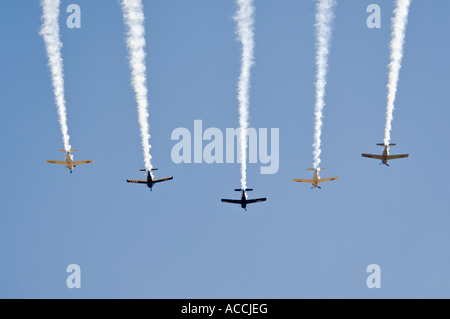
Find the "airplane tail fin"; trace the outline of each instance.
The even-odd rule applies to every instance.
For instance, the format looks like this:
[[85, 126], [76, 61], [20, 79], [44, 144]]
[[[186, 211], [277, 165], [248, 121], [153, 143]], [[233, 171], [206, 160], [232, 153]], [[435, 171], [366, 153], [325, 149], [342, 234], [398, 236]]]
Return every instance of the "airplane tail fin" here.
[[[384, 143], [378, 143], [375, 145], [380, 146], [386, 146]], [[394, 143], [390, 143], [388, 146], [396, 146], [396, 144]]]
[[[79, 150], [73, 149], [72, 149], [68, 152], [76, 152]], [[61, 152], [67, 152], [64, 150], [57, 150]]]

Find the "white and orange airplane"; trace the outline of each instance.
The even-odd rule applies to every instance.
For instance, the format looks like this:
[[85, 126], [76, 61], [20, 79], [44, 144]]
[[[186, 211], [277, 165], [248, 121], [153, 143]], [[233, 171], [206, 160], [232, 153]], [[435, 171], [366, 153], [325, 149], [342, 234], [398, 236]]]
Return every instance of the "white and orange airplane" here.
[[405, 158], [409, 157], [409, 154], [391, 155], [389, 155], [389, 149], [391, 146], [395, 146], [397, 144], [392, 144], [386, 145], [383, 143], [379, 143], [376, 145], [380, 146], [384, 146], [384, 149], [382, 155], [367, 154], [363, 153], [360, 155], [363, 157], [369, 158], [378, 159], [382, 161], [379, 165], [383, 164], [387, 166], [389, 166], [388, 161], [391, 160], [396, 159]]
[[316, 169], [312, 168], [308, 168], [307, 170], [314, 171], [314, 175], [313, 179], [293, 179], [294, 182], [309, 183], [313, 184], [312, 185], [311, 189], [316, 188], [317, 188], [321, 189], [322, 188], [318, 185], [325, 182], [333, 181], [339, 179], [339, 177], [337, 176], [329, 178], [320, 178], [319, 175], [319, 171], [326, 169], [324, 168], [320, 168]]
[[73, 161], [73, 155], [69, 153], [73, 152], [77, 152], [79, 150], [71, 150], [67, 152], [64, 150], [58, 150], [61, 152], [65, 152], [66, 154], [65, 153], [66, 160], [64, 161], [51, 160], [47, 160], [47, 163], [63, 165], [67, 167], [69, 170], [71, 174], [73, 169], [79, 165], [93, 163], [93, 160], [91, 160]]

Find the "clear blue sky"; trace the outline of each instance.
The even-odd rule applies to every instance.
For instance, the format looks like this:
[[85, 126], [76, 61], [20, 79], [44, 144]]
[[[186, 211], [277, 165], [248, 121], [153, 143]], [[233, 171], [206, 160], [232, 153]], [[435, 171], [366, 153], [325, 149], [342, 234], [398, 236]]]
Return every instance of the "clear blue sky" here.
[[[39, 35], [42, 11], [38, 1], [1, 1], [0, 6], [0, 147], [2, 151], [0, 187], [0, 298], [337, 298], [450, 297], [450, 281], [448, 169], [450, 42], [449, 0], [412, 1], [393, 124], [392, 141], [399, 145], [392, 151], [411, 154], [409, 159], [394, 161], [389, 169], [359, 155], [363, 152], [381, 152], [375, 144], [383, 141], [391, 18], [394, 1], [338, 1], [330, 59], [323, 134], [323, 177], [339, 175], [341, 180], [325, 184], [322, 190], [310, 190], [308, 185], [293, 183], [292, 178], [307, 178], [312, 161], [314, 82], [315, 71], [314, 2], [307, 0], [256, 0], [256, 64], [252, 71], [251, 125], [256, 128], [280, 128], [280, 168], [276, 175], [259, 175], [260, 164], [249, 164], [247, 184], [255, 189], [252, 196], [267, 196], [268, 202], [250, 206], [247, 213], [238, 206], [222, 204], [220, 198], [238, 196], [232, 189], [240, 186], [239, 164], [176, 164], [171, 161], [172, 131], [180, 126], [193, 130], [194, 119], [202, 119], [204, 128], [213, 127], [224, 129], [238, 126], [236, 88], [240, 65], [240, 45], [235, 36], [235, 2], [202, 0], [144, 1], [148, 49], [147, 61], [153, 164], [159, 168], [158, 177], [174, 175], [173, 181], [157, 185], [151, 193], [146, 187], [126, 183], [124, 179], [141, 177], [142, 157], [135, 99], [130, 83], [124, 27], [119, 1], [63, 0], [60, 20], [69, 131], [76, 159], [95, 159], [95, 163], [77, 168], [71, 176], [63, 167], [46, 164], [45, 159], [62, 159], [62, 144], [43, 39]], [[74, 2], [82, 7], [82, 29], [68, 29], [65, 25], [67, 6]], [[66, 288], [66, 266], [75, 262], [82, 270], [82, 289]], [[368, 29], [366, 7], [373, 2], [382, 6], [382, 29]], [[366, 286], [368, 264], [381, 265], [382, 289], [369, 290]]]

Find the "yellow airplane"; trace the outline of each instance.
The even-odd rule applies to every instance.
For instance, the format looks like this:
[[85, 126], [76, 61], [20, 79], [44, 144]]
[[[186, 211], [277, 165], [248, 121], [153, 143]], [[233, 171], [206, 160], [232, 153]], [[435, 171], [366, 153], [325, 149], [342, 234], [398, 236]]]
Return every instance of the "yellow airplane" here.
[[68, 152], [67, 152], [64, 150], [58, 150], [61, 152], [65, 152], [66, 161], [47, 160], [47, 163], [63, 165], [65, 165], [69, 170], [71, 174], [73, 169], [74, 168], [79, 165], [93, 163], [93, 160], [73, 161], [73, 155], [70, 154], [70, 152], [76, 152], [79, 150], [71, 150]]
[[312, 168], [308, 168], [307, 170], [314, 171], [314, 178], [312, 179], [293, 179], [294, 182], [309, 183], [310, 183], [314, 186], [310, 189], [317, 188], [321, 189], [322, 188], [318, 185], [325, 182], [333, 181], [339, 179], [339, 177], [338, 176], [329, 178], [320, 178], [319, 175], [319, 171], [326, 169], [324, 168], [320, 168], [316, 169]]
[[405, 158], [409, 157], [409, 154], [391, 155], [389, 155], [389, 149], [391, 146], [395, 146], [397, 144], [392, 144], [386, 145], [383, 143], [379, 143], [376, 145], [380, 146], [384, 146], [383, 154], [381, 155], [366, 154], [364, 153], [361, 154], [362, 157], [377, 159], [381, 160], [382, 161], [379, 165], [384, 164], [384, 165], [389, 166], [388, 161], [391, 160], [396, 159]]

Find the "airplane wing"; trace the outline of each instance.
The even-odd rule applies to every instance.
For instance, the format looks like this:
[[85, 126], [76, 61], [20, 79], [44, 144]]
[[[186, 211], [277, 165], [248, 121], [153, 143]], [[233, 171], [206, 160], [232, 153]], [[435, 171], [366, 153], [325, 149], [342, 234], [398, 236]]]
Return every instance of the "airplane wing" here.
[[266, 201], [266, 198], [260, 198], [258, 199], [253, 199], [245, 201], [247, 202], [247, 204], [262, 202]]
[[93, 160], [84, 160], [82, 161], [73, 161], [72, 164], [76, 166], [79, 165], [93, 163]]
[[294, 182], [308, 183], [312, 184], [314, 181], [315, 180], [309, 179], [293, 179]]
[[237, 204], [241, 204], [242, 202], [241, 200], [237, 200], [225, 199], [221, 199], [222, 202]]
[[68, 164], [68, 162], [64, 161], [48, 160], [47, 159], [47, 163], [56, 164], [63, 165], [67, 166]]
[[398, 155], [390, 155], [386, 158], [389, 160], [404, 158], [410, 157], [409, 156], [409, 154], [402, 154]]
[[339, 177], [337, 176], [335, 177], [327, 178], [319, 179], [319, 184], [325, 182], [333, 181], [339, 179]]
[[163, 182], [165, 181], [172, 180], [173, 178], [173, 176], [164, 178], [157, 179], [153, 179], [153, 183]]
[[383, 160], [384, 158], [385, 157], [381, 155], [365, 154], [364, 153], [360, 155], [363, 157], [364, 157], [376, 159]]
[[147, 184], [147, 180], [133, 180], [127, 179], [126, 181], [129, 183], [134, 183], [143, 184]]

